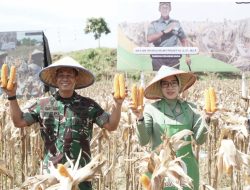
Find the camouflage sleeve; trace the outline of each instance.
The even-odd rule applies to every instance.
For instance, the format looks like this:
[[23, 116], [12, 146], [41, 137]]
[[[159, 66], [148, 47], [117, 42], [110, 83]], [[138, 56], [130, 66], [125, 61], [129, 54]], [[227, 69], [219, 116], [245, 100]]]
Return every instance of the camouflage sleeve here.
[[27, 125], [31, 125], [37, 122], [38, 122], [38, 118], [40, 110], [39, 101], [35, 101], [37, 102], [30, 103], [24, 108], [23, 115], [24, 120], [29, 124]]
[[101, 115], [96, 118], [96, 124], [102, 128], [104, 124], [108, 122], [109, 120], [110, 114], [106, 112], [103, 112]]
[[95, 116], [94, 121], [99, 127], [103, 127], [103, 125], [109, 121], [109, 118], [110, 114], [104, 111], [100, 106], [100, 105], [95, 102], [94, 101]]

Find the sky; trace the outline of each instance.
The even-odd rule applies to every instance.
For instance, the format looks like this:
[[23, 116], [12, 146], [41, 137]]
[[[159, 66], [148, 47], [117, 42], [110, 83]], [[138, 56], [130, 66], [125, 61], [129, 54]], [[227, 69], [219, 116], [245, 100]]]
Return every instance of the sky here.
[[[96, 48], [98, 45], [98, 41], [94, 40], [93, 34], [85, 34], [84, 29], [87, 18], [94, 17], [103, 17], [107, 23], [112, 33], [101, 36], [101, 46], [114, 48], [117, 47], [117, 27], [120, 22], [141, 22], [154, 20], [159, 17], [158, 6], [159, 1], [153, 0], [79, 0], [0, 0], [0, 32], [7, 31], [25, 31], [40, 30], [44, 31], [49, 43], [51, 53], [60, 52], [64, 52], [80, 50], [90, 48]], [[171, 17], [175, 18], [181, 21], [202, 21], [207, 20], [222, 22], [224, 18], [235, 20], [250, 18], [249, 9], [250, 11], [250, 4], [237, 4], [233, 1], [218, 0], [202, 1], [184, 1], [178, 0], [172, 2], [172, 6]]]

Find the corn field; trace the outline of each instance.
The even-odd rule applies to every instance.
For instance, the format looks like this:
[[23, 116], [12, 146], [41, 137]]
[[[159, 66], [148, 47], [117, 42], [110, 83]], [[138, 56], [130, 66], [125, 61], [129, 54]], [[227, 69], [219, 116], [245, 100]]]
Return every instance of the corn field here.
[[[199, 162], [200, 172], [200, 189], [226, 189], [241, 190], [250, 188], [250, 157], [249, 130], [247, 121], [249, 101], [241, 98], [241, 79], [220, 79], [214, 74], [208, 74], [203, 80], [199, 79], [189, 90], [186, 99], [197, 104], [198, 110], [202, 111], [204, 108], [204, 91], [212, 85], [215, 89], [217, 97], [217, 106], [218, 110], [212, 116], [210, 120], [209, 129], [206, 143], [200, 146], [192, 143], [194, 152]], [[93, 177], [92, 182], [94, 189], [99, 190], [142, 190], [143, 188], [139, 180], [145, 168], [143, 158], [150, 153], [150, 146], [140, 147], [136, 134], [135, 118], [128, 107], [130, 91], [123, 104], [121, 118], [117, 131], [109, 132], [94, 126], [93, 137], [91, 143], [92, 157], [100, 153], [105, 160], [105, 164], [101, 168]], [[38, 123], [23, 129], [14, 127], [9, 115], [8, 102], [4, 97], [1, 101], [0, 124], [0, 190], [17, 189], [27, 189], [24, 184], [28, 177], [41, 174], [41, 165], [43, 157], [43, 143], [41, 138]], [[81, 95], [90, 97], [99, 103], [105, 111], [110, 111], [113, 103], [112, 94], [113, 80], [107, 80], [103, 82], [98, 82], [88, 88], [77, 91]], [[226, 146], [227, 142], [230, 142], [230, 148], [235, 150], [236, 154], [229, 153]], [[22, 108], [27, 105], [27, 100], [18, 100]], [[131, 88], [133, 81], [126, 80], [128, 90]]]

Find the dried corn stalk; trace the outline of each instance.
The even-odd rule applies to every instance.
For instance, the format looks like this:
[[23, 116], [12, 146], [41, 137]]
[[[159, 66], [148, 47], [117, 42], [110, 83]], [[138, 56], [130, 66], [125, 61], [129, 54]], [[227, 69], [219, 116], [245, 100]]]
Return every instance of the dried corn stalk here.
[[[63, 165], [59, 165], [57, 170], [51, 162], [49, 168], [50, 173], [42, 175], [32, 177], [28, 178], [22, 186], [23, 187], [32, 186], [34, 190], [35, 189], [42, 189], [45, 187], [52, 190], [52, 189], [69, 190], [77, 188], [79, 184], [80, 183], [84, 181], [89, 180], [94, 177], [94, 174], [99, 171], [100, 171], [101, 167], [105, 164], [105, 160], [101, 154], [96, 155], [92, 160], [90, 160], [92, 161], [82, 168], [78, 169], [79, 163], [81, 156], [81, 151], [75, 164], [66, 156], [68, 162]], [[69, 163], [70, 167], [66, 167]]]
[[216, 165], [218, 170], [219, 178], [220, 178], [223, 173], [230, 175], [232, 174], [233, 169], [240, 170], [241, 170], [243, 165], [247, 167], [249, 167], [250, 163], [250, 156], [241, 152], [236, 149], [234, 142], [230, 139], [222, 139], [221, 141], [221, 145], [217, 154], [217, 156], [218, 156]]
[[160, 189], [166, 184], [176, 187], [180, 189], [184, 186], [192, 188], [192, 180], [187, 174], [187, 169], [185, 164], [180, 157], [176, 157], [175, 151], [191, 142], [185, 142], [182, 140], [185, 136], [193, 134], [191, 130], [184, 130], [177, 133], [171, 137], [162, 136], [163, 142], [155, 151], [150, 154], [150, 158], [148, 160], [148, 171], [152, 172], [152, 177], [150, 182], [150, 186], [151, 190], [155, 190]]

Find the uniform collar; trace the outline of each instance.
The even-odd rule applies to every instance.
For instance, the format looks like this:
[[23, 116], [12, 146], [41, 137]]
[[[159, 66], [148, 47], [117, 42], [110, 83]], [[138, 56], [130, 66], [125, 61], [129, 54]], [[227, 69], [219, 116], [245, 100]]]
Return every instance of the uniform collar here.
[[157, 20], [160, 22], [169, 23], [169, 22], [173, 20], [169, 17], [167, 20], [166, 20], [162, 18], [164, 17], [161, 17]]
[[157, 106], [159, 110], [161, 110], [164, 114], [173, 118], [174, 118], [174, 115], [170, 108], [165, 99], [161, 99], [158, 104]]
[[178, 115], [174, 115], [174, 114], [168, 104], [168, 103], [166, 102], [170, 100], [162, 99], [159, 102], [158, 100], [157, 107], [160, 110], [166, 115], [170, 117], [174, 118], [179, 115], [186, 111], [187, 107], [182, 105], [182, 103], [185, 101], [178, 99], [176, 100], [176, 104], [180, 103], [179, 104], [181, 110], [182, 110]]
[[76, 97], [77, 93], [74, 91], [72, 96], [68, 98], [64, 98], [60, 96], [59, 92], [58, 91], [53, 95], [56, 100], [59, 100], [64, 102], [64, 101], [68, 102], [66, 101], [72, 101], [76, 99]]

